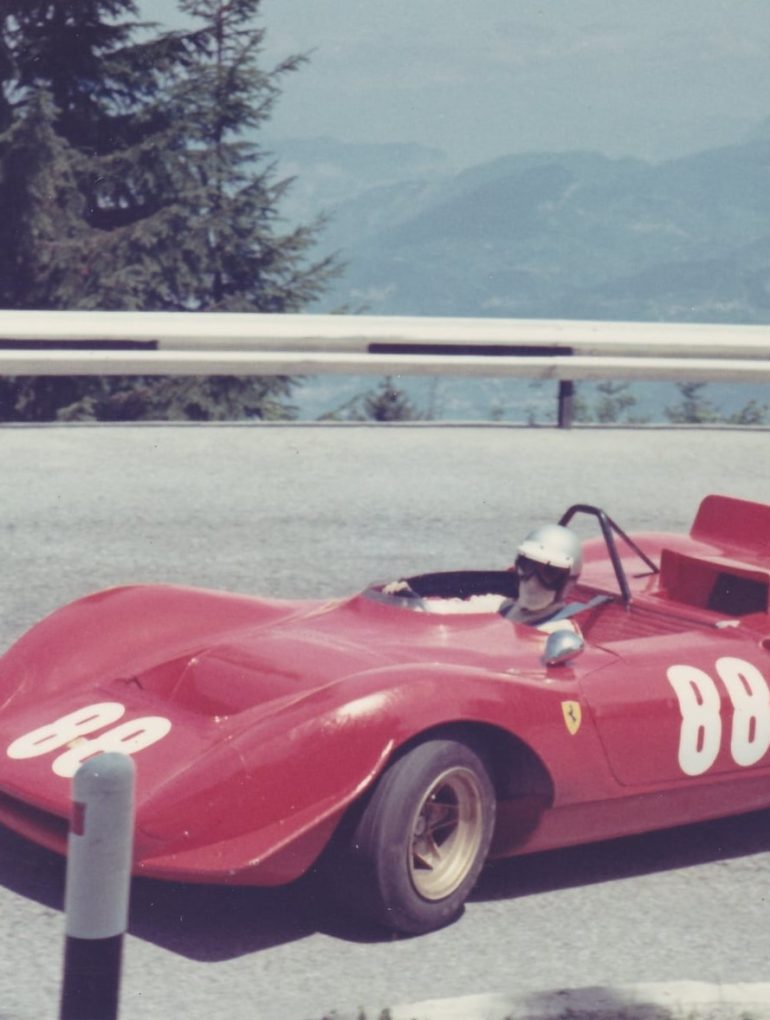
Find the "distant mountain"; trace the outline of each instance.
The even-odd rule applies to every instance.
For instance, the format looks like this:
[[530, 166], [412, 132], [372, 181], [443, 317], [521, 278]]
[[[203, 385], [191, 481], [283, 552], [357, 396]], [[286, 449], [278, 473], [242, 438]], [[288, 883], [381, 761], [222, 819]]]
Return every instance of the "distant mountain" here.
[[292, 185], [282, 205], [282, 214], [292, 223], [304, 223], [355, 200], [360, 194], [394, 184], [407, 189], [412, 179], [439, 178], [452, 172], [446, 154], [438, 150], [415, 144], [375, 144], [345, 143], [325, 136], [311, 139], [266, 140], [265, 149], [275, 157], [278, 178], [293, 178]]
[[[295, 213], [330, 212], [321, 249], [337, 250], [348, 268], [317, 310], [349, 309], [374, 314], [618, 319], [623, 320], [770, 323], [770, 121], [756, 129], [746, 142], [656, 164], [636, 159], [613, 159], [591, 152], [522, 153], [453, 173], [440, 153], [417, 146], [344, 146], [328, 140], [297, 144], [279, 153], [281, 170], [298, 173]], [[438, 417], [547, 420], [551, 399], [521, 380], [482, 385], [468, 380], [444, 380], [428, 392], [415, 380], [400, 381], [422, 408]], [[323, 392], [327, 411], [374, 384], [369, 380], [339, 380], [334, 393], [328, 380], [314, 382], [299, 399], [304, 414], [315, 417], [316, 397]], [[730, 414], [751, 399], [770, 404], [769, 387], [708, 387], [719, 408]], [[677, 401], [674, 386], [635, 387], [641, 414], [662, 421], [665, 407]]]
[[455, 174], [443, 174], [425, 164], [408, 179], [388, 182], [347, 197], [333, 208], [322, 245], [339, 250], [348, 270], [324, 306], [360, 307], [372, 313], [399, 314], [671, 319], [746, 322], [770, 322], [770, 298], [763, 280], [770, 280], [770, 136], [766, 132], [747, 143], [654, 165], [633, 159], [614, 160], [594, 153], [530, 154], [505, 158]]

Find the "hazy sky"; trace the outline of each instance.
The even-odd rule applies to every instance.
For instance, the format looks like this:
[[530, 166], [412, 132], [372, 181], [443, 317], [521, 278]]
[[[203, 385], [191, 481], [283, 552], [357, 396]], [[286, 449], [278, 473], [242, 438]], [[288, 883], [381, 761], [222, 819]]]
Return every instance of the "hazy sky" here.
[[[658, 158], [735, 141], [770, 114], [770, 0], [308, 0], [262, 0], [262, 23], [268, 32], [266, 60], [313, 49], [312, 62], [286, 81], [269, 133], [279, 138], [328, 135], [343, 141], [410, 141], [441, 148], [462, 165], [517, 151], [591, 148], [613, 155], [629, 154]], [[175, 0], [141, 0], [145, 14], [162, 21], [173, 16]]]

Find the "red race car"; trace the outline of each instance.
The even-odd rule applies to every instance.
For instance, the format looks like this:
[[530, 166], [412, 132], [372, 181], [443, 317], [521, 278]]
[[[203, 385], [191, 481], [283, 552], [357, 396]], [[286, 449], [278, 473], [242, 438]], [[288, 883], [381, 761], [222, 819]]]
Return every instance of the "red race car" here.
[[[55, 851], [65, 853], [72, 777], [86, 759], [108, 750], [136, 756], [135, 874], [181, 881], [265, 885], [288, 883], [317, 865], [347, 890], [354, 905], [396, 930], [419, 934], [457, 918], [486, 858], [505, 857], [744, 812], [770, 805], [770, 618], [770, 506], [719, 496], [703, 500], [689, 535], [646, 533], [630, 537], [596, 506], [573, 506], [555, 527], [574, 542], [540, 556], [538, 531], [522, 543], [515, 569], [425, 574], [372, 587], [350, 598], [327, 601], [271, 600], [176, 587], [135, 585], [95, 594], [63, 607], [33, 628], [0, 658], [0, 822]], [[520, 610], [526, 585], [534, 576], [541, 589], [555, 590], [566, 575], [572, 590], [552, 615]], [[582, 544], [574, 536], [588, 524], [595, 534]]]

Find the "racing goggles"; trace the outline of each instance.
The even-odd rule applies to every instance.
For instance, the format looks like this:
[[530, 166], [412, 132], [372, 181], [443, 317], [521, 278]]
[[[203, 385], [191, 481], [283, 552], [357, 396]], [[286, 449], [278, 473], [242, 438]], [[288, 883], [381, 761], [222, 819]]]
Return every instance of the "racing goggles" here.
[[555, 591], [563, 584], [568, 575], [568, 569], [538, 562], [523, 555], [519, 555], [515, 562], [515, 568], [518, 575], [524, 580], [528, 580], [536, 576], [544, 588]]

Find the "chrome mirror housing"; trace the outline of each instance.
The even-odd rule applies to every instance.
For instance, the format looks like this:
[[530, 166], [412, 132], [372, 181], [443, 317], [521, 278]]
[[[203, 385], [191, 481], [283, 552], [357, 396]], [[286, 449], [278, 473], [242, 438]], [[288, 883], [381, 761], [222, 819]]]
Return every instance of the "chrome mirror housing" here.
[[548, 635], [542, 659], [543, 664], [547, 666], [565, 665], [584, 651], [585, 643], [581, 635], [570, 629], [565, 628], [553, 632]]

